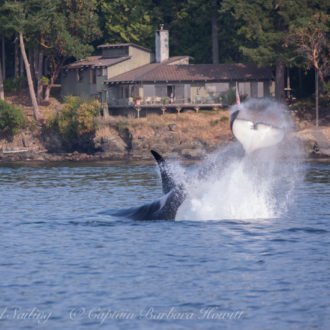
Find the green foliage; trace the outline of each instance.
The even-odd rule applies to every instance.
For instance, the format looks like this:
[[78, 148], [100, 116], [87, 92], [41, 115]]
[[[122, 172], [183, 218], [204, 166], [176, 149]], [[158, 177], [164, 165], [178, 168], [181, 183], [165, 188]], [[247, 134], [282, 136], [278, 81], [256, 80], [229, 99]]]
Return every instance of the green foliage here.
[[[236, 103], [236, 90], [232, 89], [222, 95], [222, 98], [224, 102], [224, 104], [229, 105], [229, 106], [232, 105]], [[240, 101], [242, 102], [246, 100], [247, 99], [247, 95], [240, 95]]]
[[164, 105], [168, 103], [169, 102], [169, 98], [167, 97], [163, 97], [161, 100], [162, 104]]
[[48, 78], [44, 76], [42, 76], [42, 83], [44, 86], [48, 85], [49, 81], [49, 78]]
[[25, 121], [25, 120], [22, 107], [13, 106], [15, 105], [10, 104], [3, 100], [0, 100], [0, 131], [2, 134], [9, 135], [13, 135], [18, 134]]
[[4, 91], [7, 92], [16, 92], [21, 89], [22, 83], [26, 81], [26, 77], [22, 77], [24, 76], [14, 79], [10, 78], [5, 79], [4, 82]]
[[154, 28], [151, 23], [151, 12], [148, 6], [148, 1], [140, 0], [117, 0], [113, 1], [101, 1], [101, 6], [100, 4], [102, 21], [104, 28], [106, 41], [114, 43], [119, 42], [134, 42], [145, 46], [149, 46], [147, 41], [151, 36], [153, 37]]
[[213, 127], [220, 124], [220, 123], [224, 123], [228, 121], [229, 120], [228, 117], [224, 116], [223, 115], [220, 119], [212, 120], [210, 122], [210, 126]]
[[327, 8], [326, 1], [322, 0], [306, 1], [308, 0], [284, 1], [266, 1], [254, 0], [250, 1], [242, 0], [222, 0], [221, 12], [231, 16], [233, 24], [237, 24], [237, 29], [235, 35], [240, 38], [240, 50], [247, 59], [262, 65], [272, 65], [279, 61], [287, 63], [294, 61], [295, 57], [292, 48], [285, 47], [285, 39], [289, 31], [289, 26], [304, 17], [311, 17], [314, 12], [322, 11], [326, 12]]
[[99, 101], [95, 100], [88, 101], [80, 98], [79, 97], [67, 96], [63, 105], [63, 109], [53, 117], [47, 120], [47, 125], [59, 131], [62, 136], [70, 140], [78, 140], [82, 135], [89, 134], [94, 134], [96, 127], [95, 120], [98, 115], [100, 115], [101, 107]]

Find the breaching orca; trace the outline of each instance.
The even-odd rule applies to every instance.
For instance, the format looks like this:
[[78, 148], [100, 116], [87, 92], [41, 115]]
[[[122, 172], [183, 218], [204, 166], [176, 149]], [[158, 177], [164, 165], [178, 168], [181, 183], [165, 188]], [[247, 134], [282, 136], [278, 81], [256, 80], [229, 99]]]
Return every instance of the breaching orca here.
[[273, 146], [281, 142], [285, 135], [285, 128], [282, 124], [288, 122], [282, 117], [285, 115], [280, 105], [277, 105], [278, 109], [274, 110], [275, 104], [272, 100], [255, 100], [253, 99], [240, 105], [236, 105], [231, 109], [232, 113], [231, 114], [230, 127], [233, 134], [242, 145], [246, 153], [250, 153], [258, 149]]
[[[281, 141], [284, 137], [286, 129], [285, 125], [286, 121], [285, 109], [280, 105], [269, 100], [254, 100], [252, 99], [238, 106], [232, 107], [231, 112], [230, 128], [237, 139], [243, 146], [246, 153], [250, 153], [257, 149], [269, 147], [275, 145]], [[184, 201], [187, 195], [183, 184], [177, 184], [173, 177], [166, 161], [156, 151], [150, 150], [159, 167], [161, 176], [162, 188], [164, 195], [162, 198], [138, 207], [134, 207], [126, 209], [106, 211], [106, 214], [138, 220], [175, 220], [178, 209]], [[199, 172], [199, 176], [204, 176], [209, 170], [213, 170], [211, 165], [206, 168], [202, 168]]]
[[167, 162], [155, 151], [151, 149], [151, 152], [158, 164], [160, 171], [162, 184], [162, 188], [164, 195], [163, 197], [150, 203], [142, 205], [142, 206], [119, 210], [109, 211], [106, 213], [114, 216], [118, 216], [136, 220], [175, 220], [176, 214], [178, 209], [184, 200], [186, 195], [182, 184], [178, 185], [175, 182], [169, 170]]

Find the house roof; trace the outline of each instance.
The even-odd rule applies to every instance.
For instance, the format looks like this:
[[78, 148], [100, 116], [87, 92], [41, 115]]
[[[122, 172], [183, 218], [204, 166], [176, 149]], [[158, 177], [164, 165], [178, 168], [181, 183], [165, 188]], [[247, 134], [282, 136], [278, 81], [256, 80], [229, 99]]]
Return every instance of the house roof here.
[[92, 68], [99, 67], [107, 67], [121, 62], [127, 60], [131, 58], [130, 56], [121, 57], [117, 58], [104, 58], [101, 56], [91, 56], [86, 59], [85, 59], [77, 61], [65, 66], [64, 69], [66, 70], [70, 70], [77, 69], [85, 67], [94, 67]]
[[150, 82], [185, 81], [211, 81], [250, 80], [265, 80], [272, 79], [273, 75], [269, 67], [259, 67], [255, 64], [203, 64], [171, 65], [167, 62], [148, 64], [130, 71], [116, 76], [106, 81], [108, 83], [127, 83]]
[[120, 43], [118, 44], [106, 44], [98, 45], [97, 48], [121, 48], [130, 46], [133, 47], [141, 49], [147, 52], [153, 52], [150, 49], [143, 47], [134, 43]]
[[169, 59], [163, 61], [163, 62], [157, 64], [176, 64], [174, 63], [184, 59], [192, 60], [193, 58], [194, 57], [186, 56], [175, 56], [168, 58]]

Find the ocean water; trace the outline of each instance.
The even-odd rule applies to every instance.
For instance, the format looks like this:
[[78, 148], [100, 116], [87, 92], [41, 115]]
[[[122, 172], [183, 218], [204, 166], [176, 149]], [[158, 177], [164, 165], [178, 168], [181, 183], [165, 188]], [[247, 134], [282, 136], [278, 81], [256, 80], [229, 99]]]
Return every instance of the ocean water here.
[[0, 329], [240, 329], [328, 329], [330, 324], [330, 164], [304, 163], [295, 168], [284, 169], [284, 164], [268, 169], [253, 166], [253, 160], [233, 161], [221, 172], [212, 170], [209, 175], [194, 179], [198, 174], [193, 168], [189, 169], [190, 181], [188, 198], [179, 210], [176, 221], [136, 221], [108, 216], [102, 211], [138, 205], [153, 200], [162, 195], [158, 172], [154, 165], [73, 164], [0, 166], [0, 222]]

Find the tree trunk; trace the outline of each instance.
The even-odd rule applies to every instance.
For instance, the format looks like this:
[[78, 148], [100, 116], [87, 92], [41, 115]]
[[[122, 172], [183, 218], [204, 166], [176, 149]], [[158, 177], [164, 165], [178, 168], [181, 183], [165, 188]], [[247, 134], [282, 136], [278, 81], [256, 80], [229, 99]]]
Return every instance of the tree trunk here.
[[217, 5], [216, 0], [212, 0], [211, 8], [212, 12], [211, 14], [212, 32], [212, 60], [213, 64], [218, 64], [219, 62], [219, 56], [218, 37], [218, 31], [217, 18], [218, 14], [217, 9]]
[[26, 72], [28, 83], [30, 95], [33, 107], [35, 119], [39, 121], [39, 110], [37, 101], [34, 88], [30, 69], [30, 65], [28, 61], [25, 49], [22, 30], [19, 31], [19, 36], [21, 51], [22, 56], [24, 61]]
[[6, 37], [2, 36], [2, 78], [3, 80], [6, 79], [6, 66], [5, 59], [6, 61], [5, 50], [5, 38]]
[[42, 96], [43, 88], [42, 79], [43, 59], [44, 55], [43, 51], [39, 49], [38, 52], [38, 62], [36, 70], [37, 86], [37, 99], [39, 104], [42, 101], [43, 95]]
[[51, 89], [53, 87], [54, 83], [58, 76], [65, 60], [65, 58], [63, 58], [59, 64], [55, 65], [53, 60], [53, 70], [52, 70], [50, 79], [45, 91], [45, 96], [44, 100], [47, 101], [49, 100]]
[[15, 36], [15, 40], [14, 42], [15, 48], [14, 53], [15, 53], [14, 57], [15, 55], [14, 62], [14, 78], [17, 79], [19, 75], [19, 63], [18, 48], [18, 44], [17, 39]]
[[1, 66], [2, 66], [0, 62], [0, 99], [3, 100], [4, 100], [4, 90], [3, 81], [2, 70]]
[[22, 52], [20, 52], [20, 63], [19, 72], [19, 76], [23, 77], [24, 76], [24, 72], [23, 59]]
[[280, 102], [283, 102], [284, 98], [284, 64], [282, 61], [278, 61], [276, 64], [275, 91], [275, 99]]
[[315, 122], [317, 128], [319, 125], [319, 73], [317, 69], [315, 67], [315, 100], [316, 104], [315, 105], [316, 116], [316, 120]]
[[47, 101], [49, 101], [51, 89], [53, 86], [55, 80], [53, 76], [53, 73], [51, 77], [50, 76], [49, 82], [46, 88], [45, 92], [45, 96], [44, 100]]
[[35, 91], [36, 89], [36, 79], [34, 65], [34, 50], [30, 49], [29, 48], [27, 54], [30, 67], [31, 75], [33, 83], [34, 89]]

